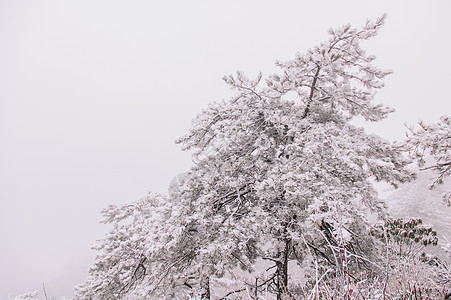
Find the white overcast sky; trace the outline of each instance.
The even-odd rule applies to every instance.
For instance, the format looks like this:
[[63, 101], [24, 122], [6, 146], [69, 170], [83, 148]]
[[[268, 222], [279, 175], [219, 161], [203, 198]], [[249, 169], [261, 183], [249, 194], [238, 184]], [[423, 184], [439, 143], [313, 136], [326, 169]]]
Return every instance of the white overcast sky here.
[[106, 227], [100, 224], [100, 210], [110, 203], [124, 203], [138, 199], [150, 190], [165, 192], [171, 177], [188, 169], [191, 163], [190, 156], [172, 142], [188, 130], [191, 119], [211, 101], [228, 98], [231, 94], [221, 78], [240, 69], [253, 78], [260, 70], [265, 75], [275, 72], [274, 60], [287, 60], [326, 39], [328, 28], [350, 23], [357, 27], [387, 12], [388, 18], [379, 35], [363, 47], [377, 56], [377, 65], [395, 71], [376, 99], [398, 110], [388, 120], [368, 127], [373, 131], [390, 139], [401, 139], [405, 133], [404, 123], [413, 124], [420, 119], [435, 123], [442, 114], [450, 114], [451, 61], [450, 57], [451, 1], [335, 1], [150, 1], [48, 1], [0, 0], [0, 298], [41, 288], [44, 282], [49, 296], [72, 296], [72, 286], [83, 281], [95, 254], [90, 249], [91, 244], [105, 233]]

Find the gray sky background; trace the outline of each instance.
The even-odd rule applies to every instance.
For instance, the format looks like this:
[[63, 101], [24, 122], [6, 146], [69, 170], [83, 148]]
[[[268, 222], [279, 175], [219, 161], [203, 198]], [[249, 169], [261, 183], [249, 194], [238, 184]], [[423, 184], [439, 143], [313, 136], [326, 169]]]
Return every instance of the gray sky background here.
[[267, 75], [276, 71], [274, 60], [287, 60], [326, 39], [328, 28], [350, 23], [356, 26], [363, 25], [367, 18], [374, 19], [386, 12], [389, 18], [379, 35], [363, 47], [379, 58], [375, 61], [380, 67], [393, 69], [395, 73], [387, 79], [386, 86], [377, 96], [377, 100], [398, 110], [384, 122], [370, 125], [369, 129], [389, 139], [401, 139], [405, 131], [403, 123], [415, 124], [420, 118], [432, 123], [451, 111], [449, 89], [451, 85], [450, 63], [451, 1], [232, 1], [125, 1], [48, 1], [0, 0], [0, 298], [41, 288], [44, 282], [49, 296], [72, 296], [72, 286], [83, 281], [95, 254], [89, 246], [105, 233], [106, 227], [100, 224], [100, 210], [110, 203], [124, 203], [138, 199], [150, 190], [164, 192], [173, 176], [187, 170], [191, 164], [190, 155], [182, 152], [173, 141], [188, 130], [192, 118], [211, 101], [227, 98], [231, 94], [221, 77], [241, 69], [252, 78], [260, 71]]

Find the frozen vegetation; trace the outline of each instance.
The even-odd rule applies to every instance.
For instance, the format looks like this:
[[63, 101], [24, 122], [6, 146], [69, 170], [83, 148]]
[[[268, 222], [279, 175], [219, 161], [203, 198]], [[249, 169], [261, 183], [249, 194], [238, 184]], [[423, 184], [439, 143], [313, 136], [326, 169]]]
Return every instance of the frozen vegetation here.
[[[375, 36], [385, 20], [382, 16], [374, 22], [368, 21], [361, 29], [347, 25], [330, 31], [328, 40], [289, 61], [277, 63], [280, 73], [251, 80], [241, 73], [223, 78], [236, 93], [230, 100], [212, 103], [195, 118], [188, 133], [177, 140], [184, 150], [191, 152], [195, 163], [185, 175], [176, 178], [168, 195], [152, 193], [133, 203], [121, 206], [112, 205], [103, 211], [104, 222], [112, 225], [112, 229], [94, 248], [98, 254], [85, 282], [76, 287], [75, 299], [445, 299], [451, 279], [447, 263], [450, 246], [446, 241], [450, 223], [449, 189], [451, 126], [447, 117], [432, 125], [420, 124], [418, 129], [412, 128], [406, 140], [393, 144], [350, 123], [356, 116], [375, 123], [386, 118], [393, 109], [373, 102], [377, 90], [384, 86], [384, 78], [392, 72], [374, 66], [374, 56], [366, 54], [360, 43]], [[390, 211], [378, 196], [374, 182], [383, 182], [395, 188], [402, 184], [402, 188], [387, 198]], [[430, 173], [420, 173], [418, 182], [409, 167], [415, 160]], [[438, 244], [443, 252], [427, 252]], [[426, 154], [432, 155], [431, 164], [426, 163]], [[445, 202], [431, 203], [443, 195]], [[430, 207], [441, 207], [437, 212]]]
[[[362, 42], [375, 36], [385, 20], [381, 18], [357, 29], [348, 25], [329, 31], [330, 39], [287, 62], [277, 62], [281, 72], [262, 78], [250, 79], [240, 72], [233, 76], [226, 76], [224, 80], [236, 93], [230, 100], [212, 103], [195, 118], [188, 133], [177, 140], [183, 149], [191, 152], [195, 163], [184, 177], [178, 178], [179, 186], [168, 195], [151, 193], [137, 202], [122, 206], [111, 206], [103, 211], [104, 221], [114, 227], [94, 248], [99, 253], [86, 281], [76, 288], [76, 299], [158, 299], [165, 298], [196, 299], [244, 298], [253, 299], [340, 299], [407, 299], [416, 295], [433, 298], [445, 296], [449, 277], [446, 262], [423, 252], [425, 247], [438, 245], [438, 233], [419, 219], [398, 219], [390, 217], [372, 182], [385, 182], [394, 187], [413, 180], [415, 175], [407, 167], [412, 161], [406, 154], [424, 164], [424, 153], [429, 152], [434, 158], [434, 164], [428, 168], [439, 174], [433, 185], [440, 184], [449, 173], [449, 121], [443, 116], [438, 129], [421, 124], [421, 130], [412, 129], [406, 141], [401, 144], [393, 144], [352, 125], [350, 121], [356, 117], [375, 122], [386, 118], [393, 109], [374, 103], [375, 92], [384, 86], [384, 78], [392, 72], [374, 66], [374, 56], [366, 54], [361, 47]], [[296, 99], [286, 96], [295, 92]], [[442, 146], [442, 133], [447, 140]]]

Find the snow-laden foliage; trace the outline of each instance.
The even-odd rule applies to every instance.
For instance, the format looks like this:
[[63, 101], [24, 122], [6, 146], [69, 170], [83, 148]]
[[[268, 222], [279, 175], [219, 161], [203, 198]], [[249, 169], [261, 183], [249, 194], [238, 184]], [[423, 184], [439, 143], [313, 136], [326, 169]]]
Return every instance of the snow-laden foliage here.
[[[369, 215], [384, 219], [385, 209], [372, 185], [373, 181], [385, 181], [395, 186], [412, 178], [412, 174], [404, 168], [410, 162], [402, 156], [401, 150], [385, 140], [350, 124], [351, 118], [362, 117], [369, 121], [380, 121], [393, 110], [373, 102], [376, 91], [383, 86], [383, 80], [390, 72], [373, 66], [374, 56], [367, 55], [360, 44], [375, 35], [385, 20], [382, 16], [375, 22], [368, 21], [362, 29], [355, 29], [348, 25], [331, 31], [329, 40], [290, 61], [277, 63], [281, 70], [264, 81], [261, 74], [253, 81], [238, 71], [237, 76], [226, 76], [225, 80], [237, 93], [232, 99], [211, 104], [195, 118], [188, 133], [176, 141], [185, 149], [192, 152], [195, 163], [184, 179], [183, 185], [169, 199], [160, 195], [151, 195], [133, 204], [120, 207], [112, 206], [104, 211], [105, 222], [112, 224], [113, 229], [95, 248], [99, 254], [86, 282], [78, 288], [76, 299], [101, 299], [122, 298], [137, 299], [190, 296], [204, 298], [239, 295], [238, 290], [259, 296], [263, 292], [275, 294], [279, 300], [286, 296], [307, 298], [318, 284], [320, 273], [337, 278], [357, 279], [363, 272], [369, 279], [382, 270], [380, 262], [384, 249], [381, 242], [370, 234]], [[221, 279], [238, 277], [237, 289], [214, 291], [213, 286]], [[304, 279], [295, 282], [292, 269], [301, 268]], [[266, 270], [256, 274], [256, 262], [267, 264]], [[251, 282], [239, 275], [245, 273], [255, 277]], [[291, 92], [298, 96], [294, 101], [288, 96]]]
[[[178, 248], [184, 246], [187, 236], [179, 237], [182, 231], [180, 214], [187, 215], [172, 205], [168, 198], [162, 195], [153, 193], [133, 203], [120, 206], [110, 206], [102, 211], [104, 218], [103, 222], [112, 226], [110, 231], [103, 240], [99, 241], [93, 248], [98, 253], [95, 262], [89, 271], [89, 275], [85, 283], [76, 287], [75, 299], [145, 299], [149, 293], [155, 294], [164, 293], [170, 296], [177, 292], [179, 284], [181, 290], [189, 284], [187, 275], [177, 262], [185, 262], [191, 260], [192, 254], [190, 247]], [[171, 286], [170, 292], [165, 291]], [[180, 282], [178, 281], [179, 277], [183, 277]]]
[[14, 298], [8, 297], [8, 300], [39, 300], [38, 293], [37, 289], [36, 291], [30, 292], [23, 294], [15, 296]]
[[[368, 233], [368, 209], [383, 216], [384, 210], [371, 183], [373, 179], [382, 180], [395, 185], [410, 179], [412, 175], [404, 169], [407, 162], [398, 150], [386, 141], [350, 124], [350, 120], [357, 115], [374, 122], [385, 118], [391, 109], [372, 102], [377, 89], [383, 87], [383, 80], [390, 72], [379, 69], [372, 64], [374, 57], [365, 54], [359, 44], [376, 34], [384, 18], [380, 18], [375, 22], [369, 22], [361, 29], [353, 29], [349, 25], [330, 31], [331, 36], [329, 40], [288, 62], [277, 62], [282, 73], [268, 77], [265, 86], [261, 84], [262, 75], [253, 81], [239, 72], [235, 76], [226, 76], [225, 81], [238, 92], [232, 99], [212, 104], [196, 117], [188, 134], [177, 141], [186, 150], [192, 151], [196, 162], [182, 190], [181, 197], [194, 204], [195, 211], [190, 219], [205, 236], [201, 250], [206, 272], [215, 276], [223, 276], [223, 268], [229, 269], [238, 266], [251, 270], [256, 256], [274, 262], [275, 267], [267, 286], [278, 295], [288, 292], [287, 263], [293, 259], [303, 262], [307, 248], [321, 259], [335, 264], [330, 244], [338, 251], [353, 252], [356, 264], [359, 257], [370, 254], [373, 243]], [[288, 92], [295, 92], [298, 96], [296, 101], [285, 99]]]
[[[426, 124], [421, 121], [418, 129], [410, 128], [410, 131], [407, 136], [404, 146], [410, 153], [412, 157], [416, 159], [423, 170], [431, 169], [438, 175], [429, 187], [433, 188], [438, 184], [443, 184], [444, 178], [451, 175], [451, 118], [447, 116], [442, 116], [437, 124]], [[451, 191], [444, 194], [444, 199], [447, 204], [451, 206]], [[429, 164], [425, 160], [429, 155], [433, 157], [433, 162]]]
[[[52, 300], [56, 300], [57, 298], [52, 296], [48, 297], [45, 291], [45, 286], [44, 288], [43, 295], [41, 298], [39, 295], [39, 291], [37, 290], [30, 292], [18, 295], [17, 295], [13, 297], [10, 294], [7, 299], [8, 300], [46, 300], [50, 299]], [[72, 300], [70, 299], [65, 297], [61, 297], [60, 300]]]
[[450, 288], [450, 277], [447, 265], [439, 259], [424, 252], [427, 246], [437, 244], [437, 233], [430, 227], [422, 224], [422, 219], [389, 219], [377, 225], [372, 229], [372, 234], [384, 243], [385, 251], [385, 257], [381, 262], [381, 270], [375, 277], [364, 273], [354, 280], [349, 278], [346, 274], [337, 276], [325, 275], [321, 282], [317, 281], [318, 287], [311, 293], [316, 296], [320, 295], [321, 299], [432, 299], [447, 299], [447, 287]]

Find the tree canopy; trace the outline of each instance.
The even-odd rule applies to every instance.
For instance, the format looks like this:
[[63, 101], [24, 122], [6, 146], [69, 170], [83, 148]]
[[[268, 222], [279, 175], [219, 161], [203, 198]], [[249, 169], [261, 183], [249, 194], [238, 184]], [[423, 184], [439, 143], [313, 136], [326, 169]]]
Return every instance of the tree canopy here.
[[[264, 290], [281, 299], [286, 296], [309, 296], [304, 286], [317, 287], [319, 272], [356, 278], [363, 272], [370, 274], [383, 271], [378, 263], [383, 249], [379, 240], [372, 235], [370, 218], [384, 219], [386, 212], [373, 185], [373, 181], [383, 181], [395, 186], [414, 177], [405, 167], [410, 162], [399, 147], [350, 123], [355, 116], [374, 122], [386, 118], [393, 110], [374, 101], [377, 90], [384, 86], [384, 78], [392, 72], [374, 66], [374, 56], [366, 54], [360, 44], [376, 35], [385, 20], [383, 16], [374, 22], [369, 21], [360, 29], [347, 25], [330, 31], [328, 40], [287, 62], [277, 62], [281, 72], [268, 76], [264, 81], [262, 73], [255, 79], [249, 79], [242, 72], [223, 78], [236, 93], [231, 99], [212, 103], [195, 118], [188, 133], [176, 141], [184, 150], [191, 151], [195, 162], [177, 192], [169, 196], [153, 195], [128, 206], [110, 208], [104, 211], [106, 221], [113, 224], [113, 230], [97, 247], [99, 254], [86, 283], [79, 288], [77, 296], [84, 299], [107, 299], [109, 295], [144, 298], [184, 295], [209, 299], [214, 292], [217, 298], [244, 291], [257, 295]], [[215, 289], [224, 278], [237, 278], [239, 288], [230, 290]], [[291, 280], [295, 268], [301, 268], [305, 274], [302, 282]], [[255, 282], [239, 276], [244, 272], [252, 275]], [[265, 271], [255, 271], [258, 264], [267, 266]], [[295, 92], [296, 100], [288, 96]]]

